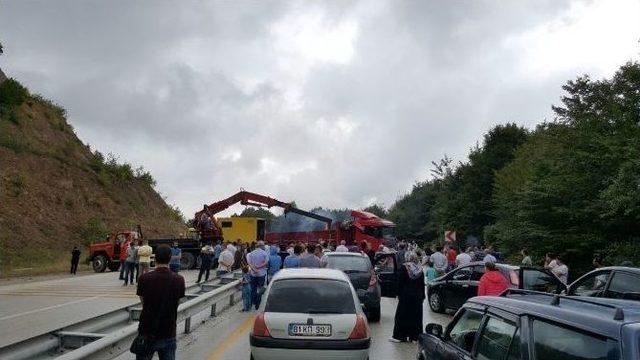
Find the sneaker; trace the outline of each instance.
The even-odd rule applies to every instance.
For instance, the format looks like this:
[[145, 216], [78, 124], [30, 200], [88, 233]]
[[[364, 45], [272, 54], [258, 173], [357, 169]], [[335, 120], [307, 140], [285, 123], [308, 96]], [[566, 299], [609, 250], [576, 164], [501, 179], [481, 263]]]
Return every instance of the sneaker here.
[[389, 337], [389, 341], [395, 343], [400, 343], [404, 341], [391, 337], [390, 339]]

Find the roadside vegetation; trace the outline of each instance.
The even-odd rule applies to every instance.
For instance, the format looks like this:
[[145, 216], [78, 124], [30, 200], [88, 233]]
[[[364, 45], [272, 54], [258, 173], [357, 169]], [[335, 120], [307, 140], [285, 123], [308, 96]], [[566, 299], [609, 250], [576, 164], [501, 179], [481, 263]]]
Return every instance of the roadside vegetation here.
[[443, 230], [457, 230], [459, 240], [472, 236], [508, 254], [515, 254], [526, 247], [539, 262], [546, 252], [563, 253], [576, 270], [585, 270], [590, 267], [594, 253], [601, 253], [609, 264], [617, 264], [626, 259], [640, 266], [640, 254], [637, 250], [640, 240], [640, 63], [630, 62], [621, 67], [611, 79], [594, 80], [585, 75], [562, 86], [565, 92], [560, 105], [552, 107], [556, 118], [529, 130], [510, 124], [496, 126], [483, 136], [482, 143], [471, 150], [467, 161], [456, 164], [446, 157], [433, 165], [432, 178], [414, 185], [413, 189], [389, 208], [389, 217], [398, 224], [399, 237], [442, 242]]

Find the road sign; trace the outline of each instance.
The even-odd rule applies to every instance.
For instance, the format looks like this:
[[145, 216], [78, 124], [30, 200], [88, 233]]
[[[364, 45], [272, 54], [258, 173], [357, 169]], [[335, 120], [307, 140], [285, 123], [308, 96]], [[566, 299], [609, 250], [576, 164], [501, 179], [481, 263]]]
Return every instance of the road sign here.
[[455, 242], [456, 240], [456, 231], [448, 230], [449, 231], [445, 231], [445, 241], [450, 242]]

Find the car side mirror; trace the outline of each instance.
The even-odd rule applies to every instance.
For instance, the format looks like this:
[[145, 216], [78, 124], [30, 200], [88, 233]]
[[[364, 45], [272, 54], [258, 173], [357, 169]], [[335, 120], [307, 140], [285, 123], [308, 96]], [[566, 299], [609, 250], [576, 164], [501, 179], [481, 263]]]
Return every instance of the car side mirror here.
[[442, 325], [435, 323], [430, 323], [426, 325], [425, 329], [425, 333], [435, 336], [438, 338], [442, 338], [443, 333], [443, 329]]

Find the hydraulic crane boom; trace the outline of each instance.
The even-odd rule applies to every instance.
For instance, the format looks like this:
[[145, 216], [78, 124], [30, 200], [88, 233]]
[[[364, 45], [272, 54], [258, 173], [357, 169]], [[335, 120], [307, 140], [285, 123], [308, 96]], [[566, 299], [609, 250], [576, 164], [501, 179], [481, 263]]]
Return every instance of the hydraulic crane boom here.
[[[275, 207], [283, 208], [285, 214], [290, 212], [315, 219], [326, 223], [328, 229], [331, 229], [332, 219], [313, 213], [298, 209], [291, 204], [280, 201], [267, 196], [242, 190], [239, 192], [223, 200], [213, 203], [209, 205], [205, 205], [203, 209], [195, 214], [196, 223], [198, 224], [204, 212], [213, 217], [216, 214], [227, 209], [231, 206], [237, 203], [247, 206], [264, 207], [268, 208]], [[219, 234], [221, 234], [221, 230], [214, 220], [214, 226]]]

